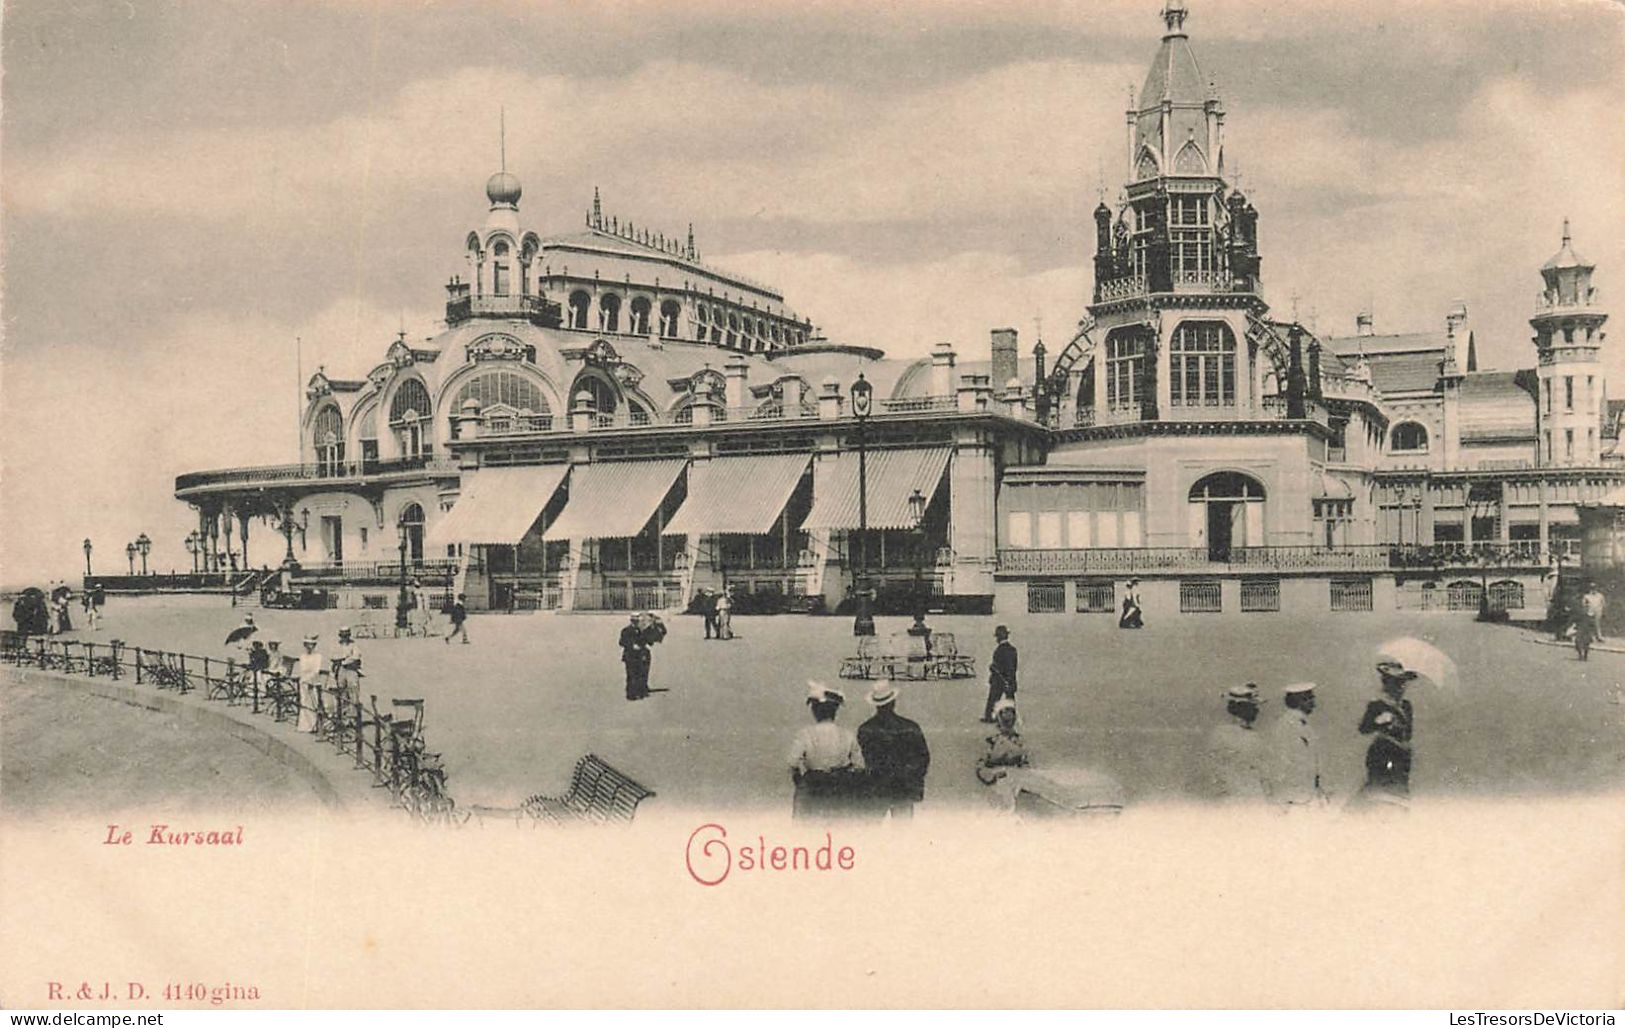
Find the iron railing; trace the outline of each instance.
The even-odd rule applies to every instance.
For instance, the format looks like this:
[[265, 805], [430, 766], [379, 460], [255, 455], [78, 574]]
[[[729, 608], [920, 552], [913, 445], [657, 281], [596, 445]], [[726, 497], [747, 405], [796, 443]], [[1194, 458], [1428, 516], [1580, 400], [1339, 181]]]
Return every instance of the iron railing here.
[[215, 484], [263, 484], [334, 479], [362, 479], [376, 476], [413, 474], [444, 475], [457, 474], [457, 462], [429, 455], [389, 460], [350, 460], [221, 469], [188, 473], [177, 476], [175, 489], [179, 492]]
[[390, 713], [380, 713], [377, 694], [370, 694], [368, 704], [342, 686], [317, 686], [313, 708], [306, 708], [293, 672], [295, 658], [283, 657], [283, 666], [253, 670], [231, 658], [215, 658], [127, 645], [118, 639], [105, 644], [86, 641], [50, 639], [0, 631], [0, 662], [47, 671], [130, 682], [180, 694], [199, 693], [204, 701], [219, 701], [280, 723], [299, 720], [303, 713], [314, 712], [316, 737], [333, 745], [341, 753], [354, 755], [354, 768], [372, 773], [376, 786], [390, 788], [398, 805], [425, 822], [456, 823], [455, 803], [445, 789], [446, 773], [439, 755], [427, 751], [422, 735], [423, 699], [389, 700]]

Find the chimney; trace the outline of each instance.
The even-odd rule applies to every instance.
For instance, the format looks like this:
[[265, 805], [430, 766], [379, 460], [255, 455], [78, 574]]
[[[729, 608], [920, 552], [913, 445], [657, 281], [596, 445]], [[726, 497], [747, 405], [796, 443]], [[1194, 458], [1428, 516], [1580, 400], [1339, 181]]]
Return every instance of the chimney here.
[[1308, 375], [1307, 392], [1310, 399], [1318, 401], [1323, 400], [1321, 377], [1321, 347], [1318, 340], [1312, 337], [1308, 347]]
[[778, 382], [783, 413], [784, 418], [798, 418], [802, 416], [802, 405], [803, 383], [799, 377], [791, 375], [782, 377]]
[[725, 406], [732, 409], [741, 409], [747, 406], [747, 389], [748, 363], [742, 355], [733, 355], [725, 365]]
[[596, 411], [594, 398], [590, 391], [582, 390], [576, 394], [575, 398], [570, 411], [571, 425], [571, 430], [576, 433], [585, 433], [591, 429]]
[[1368, 310], [1363, 310], [1357, 314], [1356, 321], [1356, 326], [1357, 336], [1371, 336], [1374, 334], [1373, 329], [1373, 314]]
[[1007, 381], [1001, 398], [1007, 407], [1010, 417], [1026, 420], [1028, 416], [1026, 397], [1025, 392], [1019, 380], [1014, 377]]
[[697, 428], [710, 426], [713, 421], [713, 408], [716, 401], [712, 398], [710, 382], [702, 380], [695, 385], [692, 406], [692, 425]]
[[991, 358], [990, 380], [994, 383], [1004, 383], [1010, 379], [1019, 377], [1017, 331], [1011, 328], [992, 329], [991, 336]]
[[1303, 363], [1302, 328], [1294, 322], [1289, 331], [1289, 363], [1287, 383], [1287, 418], [1300, 420], [1306, 418], [1305, 393], [1305, 377]]
[[1463, 366], [1469, 371], [1476, 371], [1476, 354], [1473, 343], [1467, 306], [1464, 301], [1455, 301], [1446, 318], [1446, 326], [1452, 352], [1458, 366]]
[[988, 376], [971, 373], [966, 373], [961, 376], [957, 392], [957, 410], [962, 413], [975, 413], [986, 410], [993, 390]]
[[936, 345], [932, 353], [932, 366], [930, 382], [930, 392], [932, 396], [943, 397], [950, 397], [954, 395], [953, 369], [955, 365], [956, 355], [950, 343], [943, 342]]
[[824, 420], [836, 420], [841, 416], [842, 400], [840, 382], [833, 376], [829, 376], [824, 379], [818, 399], [819, 419]]

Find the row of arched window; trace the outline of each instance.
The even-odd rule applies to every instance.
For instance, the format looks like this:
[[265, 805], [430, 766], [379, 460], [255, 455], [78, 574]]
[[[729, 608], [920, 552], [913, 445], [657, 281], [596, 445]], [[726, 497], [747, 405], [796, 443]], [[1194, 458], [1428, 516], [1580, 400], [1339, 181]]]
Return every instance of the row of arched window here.
[[[806, 329], [786, 325], [776, 320], [718, 304], [700, 303], [695, 308], [695, 339], [750, 352], [756, 352], [805, 343]], [[568, 328], [645, 336], [649, 334], [655, 310], [649, 297], [635, 296], [628, 302], [617, 292], [599, 294], [595, 308], [593, 295], [588, 290], [575, 290], [567, 298], [566, 323]], [[682, 306], [677, 300], [662, 300], [658, 309], [658, 329], [660, 337], [670, 339], [682, 338]]]

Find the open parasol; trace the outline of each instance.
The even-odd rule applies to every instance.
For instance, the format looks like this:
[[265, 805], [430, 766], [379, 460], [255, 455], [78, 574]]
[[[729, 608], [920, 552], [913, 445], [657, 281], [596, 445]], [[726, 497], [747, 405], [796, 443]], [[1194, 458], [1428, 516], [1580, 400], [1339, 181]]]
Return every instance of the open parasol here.
[[1442, 689], [1454, 689], [1458, 683], [1457, 668], [1454, 661], [1432, 644], [1413, 637], [1400, 637], [1383, 644], [1377, 651], [1377, 659], [1396, 662]]
[[257, 626], [251, 625], [242, 625], [232, 630], [226, 638], [225, 643], [228, 645], [233, 644], [248, 638], [257, 632]]

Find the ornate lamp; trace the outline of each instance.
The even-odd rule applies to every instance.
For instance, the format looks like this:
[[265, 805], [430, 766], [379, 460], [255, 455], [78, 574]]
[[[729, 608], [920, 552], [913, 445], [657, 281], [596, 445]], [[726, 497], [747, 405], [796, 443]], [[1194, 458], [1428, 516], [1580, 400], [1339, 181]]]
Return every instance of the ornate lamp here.
[[136, 538], [135, 545], [142, 558], [143, 574], [144, 576], [148, 574], [148, 564], [147, 559], [151, 549], [151, 539], [143, 532]]

